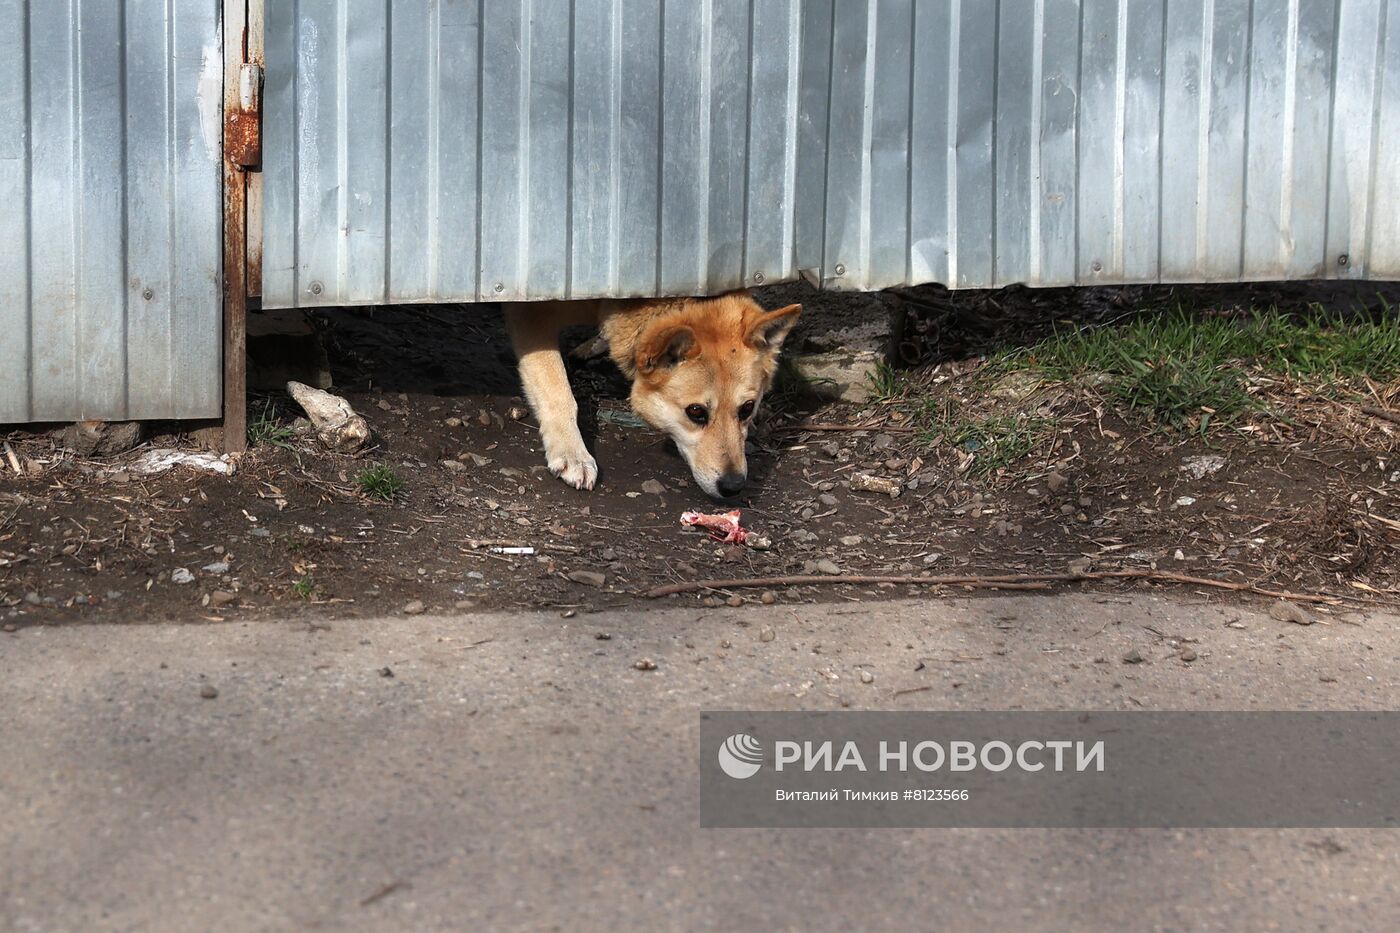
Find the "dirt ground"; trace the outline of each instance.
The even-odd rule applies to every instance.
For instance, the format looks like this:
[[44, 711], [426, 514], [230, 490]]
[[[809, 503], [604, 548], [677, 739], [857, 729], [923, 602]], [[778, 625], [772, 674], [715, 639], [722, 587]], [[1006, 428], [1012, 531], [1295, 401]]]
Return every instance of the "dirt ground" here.
[[[601, 466], [599, 488], [577, 493], [547, 475], [496, 308], [447, 307], [344, 310], [316, 315], [336, 387], [375, 429], [375, 446], [352, 457], [327, 453], [296, 427], [296, 408], [284, 395], [254, 397], [249, 418], [265, 432], [228, 477], [181, 467], [148, 478], [130, 468], [136, 452], [95, 460], [61, 450], [52, 434], [29, 429], [0, 432], [22, 470], [0, 472], [0, 621], [8, 627], [82, 620], [126, 621], [306, 618], [522, 607], [578, 611], [657, 604], [827, 601], [925, 593], [921, 587], [835, 583], [841, 576], [1152, 569], [1338, 596], [1337, 611], [1361, 599], [1392, 603], [1400, 593], [1400, 427], [1379, 421], [1351, 434], [1330, 429], [1340, 418], [1330, 403], [1301, 401], [1287, 430], [1274, 422], [1210, 434], [1156, 431], [1074, 388], [1009, 378], [990, 387], [978, 377], [980, 353], [1070, 317], [1091, 322], [1115, 319], [1143, 303], [1143, 292], [1123, 289], [1067, 293], [911, 293], [899, 347], [907, 362], [920, 362], [918, 405], [948, 400], [1000, 411], [1053, 413], [1054, 439], [1001, 468], [981, 470], [976, 448], [917, 430], [909, 397], [859, 403], [819, 403], [793, 390], [774, 397], [751, 440], [751, 485], [742, 498], [745, 525], [771, 539], [767, 550], [718, 543], [678, 523], [685, 509], [718, 510], [695, 487], [682, 460], [627, 411], [625, 383], [606, 360], [570, 363], [586, 436]], [[704, 592], [647, 601], [644, 590], [666, 583], [788, 574], [831, 575], [833, 585]], [[824, 311], [883, 322], [891, 299], [809, 295]], [[403, 479], [403, 489], [388, 502], [365, 495], [355, 477], [379, 464]], [[899, 497], [861, 489], [859, 476], [896, 485]], [[144, 448], [189, 444], [157, 429]], [[774, 306], [800, 290], [790, 287], [762, 296]], [[528, 554], [499, 553], [494, 548], [533, 548]]]

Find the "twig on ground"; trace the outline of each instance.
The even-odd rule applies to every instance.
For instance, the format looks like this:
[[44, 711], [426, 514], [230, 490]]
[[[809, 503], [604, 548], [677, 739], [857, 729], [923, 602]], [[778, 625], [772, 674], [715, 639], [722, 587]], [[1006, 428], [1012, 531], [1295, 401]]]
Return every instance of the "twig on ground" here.
[[887, 433], [914, 433], [916, 428], [909, 426], [896, 426], [883, 424], [865, 425], [851, 425], [816, 423], [804, 423], [794, 425], [782, 426], [774, 429], [779, 432], [791, 433], [798, 432], [846, 432], [877, 431]]
[[1032, 573], [985, 576], [974, 575], [952, 576], [867, 576], [803, 575], [761, 578], [696, 581], [654, 587], [645, 593], [647, 598], [659, 598], [669, 595], [707, 590], [759, 587], [768, 588], [785, 586], [853, 584], [862, 585], [889, 583], [898, 585], [957, 586], [984, 589], [1050, 589], [1055, 584], [1115, 580], [1137, 580], [1208, 587], [1296, 601], [1334, 604], [1346, 599], [1365, 601], [1357, 597], [1272, 590], [1250, 584], [1151, 570], [1121, 570], [1078, 573]]
[[1400, 412], [1397, 412], [1373, 406], [1362, 406], [1361, 410], [1366, 414], [1376, 418], [1389, 421], [1396, 424], [1400, 424]]
[[382, 887], [372, 894], [360, 901], [360, 908], [368, 907], [387, 897], [400, 889], [405, 889], [412, 886], [402, 881], [394, 881]]

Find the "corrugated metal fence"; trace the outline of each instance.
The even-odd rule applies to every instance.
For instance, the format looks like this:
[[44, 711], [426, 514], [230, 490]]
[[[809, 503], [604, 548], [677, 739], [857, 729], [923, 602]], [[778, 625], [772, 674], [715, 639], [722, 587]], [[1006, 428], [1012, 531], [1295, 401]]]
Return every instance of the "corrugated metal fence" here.
[[776, 281], [794, 276], [800, 0], [691, 0], [662, 4], [652, 0], [360, 3], [343, 0], [272, 0], [269, 7], [263, 300], [268, 305], [517, 299], [567, 295], [690, 293], [734, 286], [757, 275]]
[[1400, 276], [1400, 0], [475, 0], [269, 0], [267, 196], [264, 303], [273, 306], [703, 293], [806, 275], [829, 288], [869, 289], [932, 281], [962, 287]]
[[[866, 289], [935, 281], [958, 287], [1325, 277], [1400, 279], [1400, 0], [268, 0], [262, 298], [267, 307], [700, 293], [805, 276], [829, 288]], [[206, 418], [220, 415], [220, 0], [0, 0], [0, 401], [0, 423], [81, 418]]]
[[222, 57], [219, 40], [219, 1], [0, 0], [0, 227], [0, 423], [78, 419], [216, 418], [221, 414], [220, 167]]

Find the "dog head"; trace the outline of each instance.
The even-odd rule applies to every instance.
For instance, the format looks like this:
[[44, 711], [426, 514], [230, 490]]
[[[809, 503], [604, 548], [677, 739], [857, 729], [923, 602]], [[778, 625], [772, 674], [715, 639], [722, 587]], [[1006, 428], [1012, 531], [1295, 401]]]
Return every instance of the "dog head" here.
[[708, 299], [691, 299], [648, 323], [636, 344], [635, 372], [631, 398], [634, 410], [651, 425], [667, 433], [687, 461], [698, 484], [710, 497], [725, 498], [737, 495], [748, 478], [745, 446], [748, 430], [773, 379], [782, 343], [797, 320], [802, 306], [792, 305], [769, 312], [762, 309], [745, 291]]

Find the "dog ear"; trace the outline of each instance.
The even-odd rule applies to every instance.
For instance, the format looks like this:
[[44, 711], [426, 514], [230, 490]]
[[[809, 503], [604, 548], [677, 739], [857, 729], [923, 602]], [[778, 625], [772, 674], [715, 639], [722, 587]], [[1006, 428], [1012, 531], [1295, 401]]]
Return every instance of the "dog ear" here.
[[768, 351], [775, 355], [779, 352], [785, 339], [795, 324], [802, 310], [801, 304], [793, 304], [759, 316], [749, 326], [747, 340], [756, 349]]
[[673, 325], [655, 328], [643, 338], [636, 362], [638, 370], [643, 373], [650, 373], [659, 368], [671, 368], [692, 357], [698, 352], [694, 332], [686, 325]]

